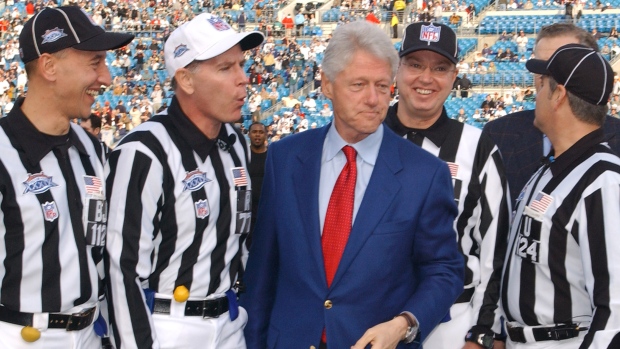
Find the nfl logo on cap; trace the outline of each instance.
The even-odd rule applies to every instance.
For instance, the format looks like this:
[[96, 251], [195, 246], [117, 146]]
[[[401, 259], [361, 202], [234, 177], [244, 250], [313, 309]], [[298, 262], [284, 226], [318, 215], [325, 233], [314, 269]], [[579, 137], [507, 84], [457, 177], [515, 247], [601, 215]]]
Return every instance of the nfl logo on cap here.
[[440, 39], [441, 27], [435, 26], [431, 23], [430, 25], [422, 25], [420, 35], [420, 40], [423, 41], [427, 41], [430, 45], [430, 42], [439, 42]]
[[207, 18], [207, 21], [216, 29], [220, 31], [227, 30], [231, 28], [226, 22], [221, 19], [217, 17], [209, 17], [211, 18]]

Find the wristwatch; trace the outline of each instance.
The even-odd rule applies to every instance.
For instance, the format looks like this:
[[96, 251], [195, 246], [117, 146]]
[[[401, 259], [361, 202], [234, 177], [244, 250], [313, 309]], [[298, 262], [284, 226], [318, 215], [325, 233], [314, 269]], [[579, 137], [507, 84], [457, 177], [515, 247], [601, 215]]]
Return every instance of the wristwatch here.
[[494, 344], [494, 335], [492, 332], [482, 331], [478, 329], [473, 328], [466, 334], [465, 341], [473, 342], [481, 346], [486, 349], [492, 349]]
[[405, 318], [408, 324], [408, 327], [404, 337], [403, 342], [406, 344], [412, 343], [416, 337], [418, 333], [419, 329], [419, 325], [415, 317], [411, 313], [407, 312], [404, 312], [396, 316], [401, 316]]

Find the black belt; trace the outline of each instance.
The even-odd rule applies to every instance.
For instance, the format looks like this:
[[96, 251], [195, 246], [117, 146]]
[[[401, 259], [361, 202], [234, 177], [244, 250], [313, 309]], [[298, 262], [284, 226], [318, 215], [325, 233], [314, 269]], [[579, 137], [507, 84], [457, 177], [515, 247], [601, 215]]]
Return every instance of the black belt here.
[[455, 302], [455, 304], [462, 303], [469, 303], [471, 300], [473, 296], [475, 291], [475, 287], [473, 287], [471, 288], [465, 289], [457, 299]]
[[[548, 327], [538, 327], [532, 328], [532, 331], [535, 341], [552, 341], [550, 340], [558, 341], [578, 337], [580, 331], [585, 331], [589, 329], [586, 327], [582, 328], [575, 324], [559, 324], [559, 325]], [[527, 341], [525, 337], [523, 327], [514, 327], [506, 326], [509, 337], [513, 342], [526, 343]]]
[[[64, 329], [68, 331], [78, 331], [86, 328], [92, 324], [96, 313], [96, 307], [92, 307], [80, 313], [70, 314], [48, 313], [48, 328]], [[8, 309], [4, 306], [0, 306], [0, 321], [23, 326], [33, 326], [33, 318], [35, 314], [31, 313], [24, 313]]]
[[[225, 313], [229, 310], [229, 305], [228, 298], [225, 296], [220, 298], [200, 301], [187, 301], [185, 305], [185, 316], [201, 316], [204, 318], [208, 317], [212, 318], [216, 318]], [[171, 300], [169, 299], [160, 299], [156, 298], [154, 301], [153, 313], [162, 314], [170, 314]]]

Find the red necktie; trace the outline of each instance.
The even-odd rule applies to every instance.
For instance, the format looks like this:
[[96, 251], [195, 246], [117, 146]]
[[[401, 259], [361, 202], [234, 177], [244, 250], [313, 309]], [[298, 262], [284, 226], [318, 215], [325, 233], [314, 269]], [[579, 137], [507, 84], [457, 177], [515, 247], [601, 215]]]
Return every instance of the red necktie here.
[[[356, 153], [355, 149], [348, 145], [341, 148], [347, 158], [347, 162], [341, 172], [333, 189], [327, 209], [322, 237], [322, 246], [326, 277], [328, 287], [330, 287], [334, 277], [349, 236], [352, 224], [356, 179], [357, 175], [356, 160]], [[322, 341], [326, 344], [326, 332], [324, 328], [322, 335]]]
[[348, 160], [338, 178], [332, 192], [325, 217], [324, 228], [322, 236], [322, 246], [326, 277], [328, 287], [330, 287], [334, 277], [349, 236], [352, 224], [356, 179], [357, 175], [356, 160], [356, 150], [350, 146], [344, 146], [342, 150]]

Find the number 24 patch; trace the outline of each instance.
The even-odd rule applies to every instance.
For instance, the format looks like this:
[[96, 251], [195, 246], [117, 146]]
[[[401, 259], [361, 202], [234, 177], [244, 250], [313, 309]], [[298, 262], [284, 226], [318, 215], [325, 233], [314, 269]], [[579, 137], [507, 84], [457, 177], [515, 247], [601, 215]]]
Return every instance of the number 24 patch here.
[[533, 263], [539, 263], [540, 245], [540, 241], [536, 240], [526, 237], [519, 233], [518, 240], [518, 246], [516, 251], [516, 255]]

